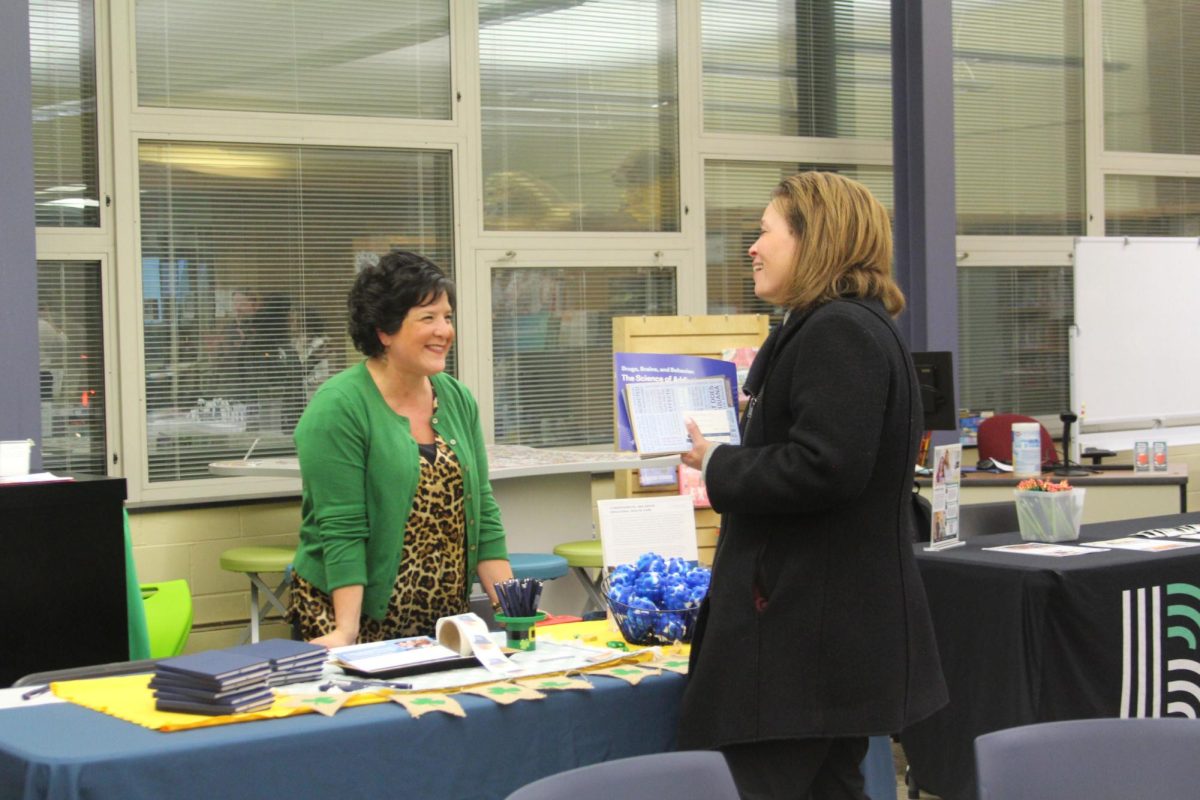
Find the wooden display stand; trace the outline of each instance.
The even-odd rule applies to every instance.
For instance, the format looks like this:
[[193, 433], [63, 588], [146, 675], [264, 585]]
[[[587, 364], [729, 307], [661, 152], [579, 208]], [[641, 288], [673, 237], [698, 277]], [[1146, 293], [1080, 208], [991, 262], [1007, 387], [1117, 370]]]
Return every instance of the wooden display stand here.
[[[615, 317], [613, 321], [613, 352], [642, 353], [661, 353], [720, 358], [724, 348], [759, 347], [768, 335], [769, 319], [768, 315], [698, 315], [694, 316], [659, 316]], [[720, 519], [718, 514], [710, 509], [696, 509], [697, 544], [701, 563], [711, 564], [715, 548]], [[639, 482], [639, 469], [615, 472], [615, 496], [624, 497], [679, 494], [678, 483], [664, 486], [642, 487]], [[616, 421], [614, 417], [614, 442], [616, 438]]]

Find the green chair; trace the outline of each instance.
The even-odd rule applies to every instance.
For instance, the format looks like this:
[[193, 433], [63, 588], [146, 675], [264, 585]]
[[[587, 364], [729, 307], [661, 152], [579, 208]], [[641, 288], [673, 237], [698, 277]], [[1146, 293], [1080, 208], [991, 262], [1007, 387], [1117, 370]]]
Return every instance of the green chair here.
[[186, 645], [193, 621], [193, 605], [187, 580], [180, 579], [140, 585], [148, 635], [150, 659], [158, 659], [172, 657], [180, 654]]
[[[553, 553], [566, 559], [567, 563], [582, 585], [587, 596], [588, 602], [584, 609], [585, 614], [593, 605], [596, 610], [603, 611], [606, 607], [600, 588], [603, 572], [603, 557], [599, 539], [589, 539], [562, 543], [554, 547]], [[589, 575], [588, 569], [596, 569], [597, 573], [594, 579]]]
[[[287, 617], [287, 610], [282, 601], [283, 594], [291, 584], [291, 567], [296, 548], [276, 546], [244, 546], [225, 550], [220, 557], [220, 565], [223, 570], [245, 573], [250, 581], [250, 607], [248, 635], [243, 641], [258, 642], [260, 625], [273, 604], [283, 616]], [[283, 573], [282, 581], [273, 589], [259, 576], [265, 573]], [[259, 592], [265, 593], [266, 603], [260, 603]]]

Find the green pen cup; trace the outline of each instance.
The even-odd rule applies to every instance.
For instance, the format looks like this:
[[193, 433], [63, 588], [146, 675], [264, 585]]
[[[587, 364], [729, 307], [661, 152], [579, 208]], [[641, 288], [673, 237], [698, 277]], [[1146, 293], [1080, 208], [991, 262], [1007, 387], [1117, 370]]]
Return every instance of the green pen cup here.
[[531, 651], [536, 649], [536, 633], [535, 624], [545, 619], [547, 615], [545, 612], [539, 612], [532, 616], [520, 617], [510, 617], [497, 612], [494, 616], [495, 620], [505, 626], [507, 639], [506, 643], [509, 648], [524, 651]]

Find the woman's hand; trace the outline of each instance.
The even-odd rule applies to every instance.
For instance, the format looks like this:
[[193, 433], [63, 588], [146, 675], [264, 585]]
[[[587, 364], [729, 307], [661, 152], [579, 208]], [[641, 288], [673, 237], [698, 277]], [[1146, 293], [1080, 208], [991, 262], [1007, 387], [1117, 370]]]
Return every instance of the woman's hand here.
[[692, 450], [680, 454], [681, 461], [687, 466], [698, 470], [702, 468], [705, 455], [712, 444], [705, 438], [692, 418], [688, 417], [685, 421], [685, 426], [692, 444]]
[[357, 630], [353, 631], [349, 631], [345, 629], [335, 628], [334, 630], [325, 635], [312, 639], [310, 643], [321, 645], [327, 648], [332, 648], [351, 645], [355, 643], [357, 639]]

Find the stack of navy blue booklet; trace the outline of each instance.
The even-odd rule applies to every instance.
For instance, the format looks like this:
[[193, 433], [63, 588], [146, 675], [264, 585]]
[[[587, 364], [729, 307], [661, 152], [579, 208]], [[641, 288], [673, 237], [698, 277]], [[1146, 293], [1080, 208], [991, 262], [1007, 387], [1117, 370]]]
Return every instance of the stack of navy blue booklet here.
[[159, 662], [149, 685], [154, 690], [157, 710], [210, 715], [220, 715], [262, 710], [273, 705], [273, 694], [267, 682], [271, 669], [270, 660], [260, 656], [216, 650], [169, 658]]
[[284, 639], [273, 639], [226, 649], [225, 652], [249, 655], [267, 659], [272, 667], [267, 679], [268, 684], [272, 686], [319, 680], [328, 655], [327, 649], [320, 645]]

